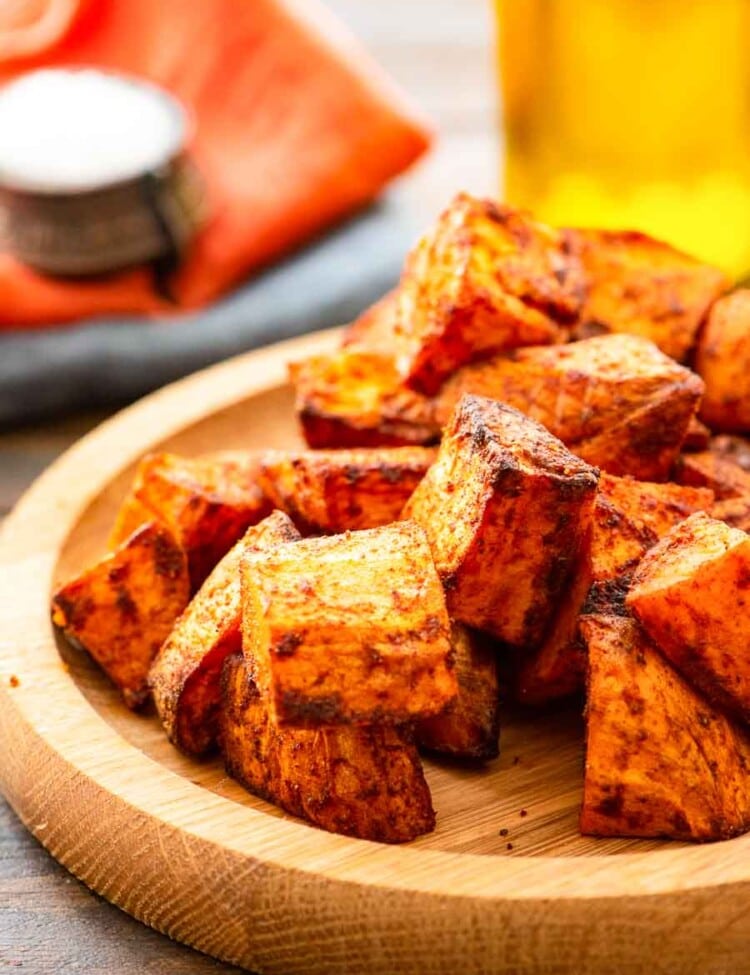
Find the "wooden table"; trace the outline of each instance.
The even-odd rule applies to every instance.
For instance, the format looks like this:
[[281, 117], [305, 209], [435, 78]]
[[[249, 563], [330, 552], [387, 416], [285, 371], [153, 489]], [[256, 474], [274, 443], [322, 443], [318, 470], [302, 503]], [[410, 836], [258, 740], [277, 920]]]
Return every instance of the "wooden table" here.
[[[489, 0], [328, 0], [328, 4], [360, 35], [378, 59], [439, 125], [440, 139], [431, 157], [405, 178], [395, 190], [404, 206], [415, 208], [422, 222], [428, 222], [456, 189], [463, 188], [479, 192], [493, 192], [497, 185], [498, 171], [495, 134], [496, 102], [492, 74], [492, 26]], [[85, 973], [115, 972], [119, 975], [159, 975], [238, 971], [179, 945], [136, 922], [89, 891], [62, 868], [28, 835], [5, 802], [0, 798], [0, 970], [16, 968], [26, 973], [70, 972]], [[22, 491], [56, 456], [106, 416], [102, 412], [66, 418], [19, 431], [0, 434], [0, 517], [7, 513]]]

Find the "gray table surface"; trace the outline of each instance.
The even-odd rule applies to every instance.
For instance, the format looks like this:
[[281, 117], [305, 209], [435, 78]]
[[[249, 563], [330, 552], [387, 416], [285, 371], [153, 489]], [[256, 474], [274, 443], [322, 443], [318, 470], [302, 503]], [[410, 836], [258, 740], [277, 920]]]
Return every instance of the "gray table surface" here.
[[[358, 32], [372, 52], [436, 121], [441, 137], [432, 155], [396, 186], [393, 197], [408, 219], [426, 224], [458, 188], [493, 193], [498, 182], [490, 0], [328, 0], [328, 4]], [[61, 868], [24, 829], [8, 806], [0, 798], [0, 970], [35, 973], [117, 973], [121, 975], [158, 975], [237, 971], [155, 933], [97, 897]], [[0, 517], [8, 511], [21, 492], [48, 463], [107, 414], [100, 411], [59, 419], [0, 434]]]

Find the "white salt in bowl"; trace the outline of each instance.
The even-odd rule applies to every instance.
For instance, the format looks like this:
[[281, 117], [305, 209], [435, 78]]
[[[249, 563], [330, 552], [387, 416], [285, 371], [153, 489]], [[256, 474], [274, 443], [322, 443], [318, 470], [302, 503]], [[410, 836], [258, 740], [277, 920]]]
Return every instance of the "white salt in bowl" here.
[[203, 215], [202, 185], [185, 151], [191, 127], [185, 110], [170, 94], [147, 82], [91, 68], [75, 70], [47, 69], [28, 73], [0, 89], [0, 233], [4, 245], [26, 263], [47, 273], [61, 275], [92, 275], [114, 271], [167, 256], [178, 257], [192, 238]]

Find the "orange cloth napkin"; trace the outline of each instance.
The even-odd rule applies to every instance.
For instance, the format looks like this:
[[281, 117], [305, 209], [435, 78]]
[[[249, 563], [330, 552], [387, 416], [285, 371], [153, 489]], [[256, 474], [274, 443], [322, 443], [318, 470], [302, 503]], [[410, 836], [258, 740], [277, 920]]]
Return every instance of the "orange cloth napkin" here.
[[[309, 0], [4, 0], [0, 5], [0, 85], [29, 69], [45, 66], [101, 66], [148, 79], [174, 93], [192, 114], [195, 128], [191, 149], [207, 185], [210, 218], [172, 284], [178, 306], [192, 309], [207, 302], [250, 270], [264, 264], [374, 198], [385, 182], [403, 170], [427, 148], [427, 129], [379, 69], [326, 9]], [[45, 325], [100, 313], [167, 310], [164, 300], [154, 291], [150, 270], [142, 268], [87, 283], [58, 280], [37, 274], [6, 253], [0, 253], [0, 327]]]

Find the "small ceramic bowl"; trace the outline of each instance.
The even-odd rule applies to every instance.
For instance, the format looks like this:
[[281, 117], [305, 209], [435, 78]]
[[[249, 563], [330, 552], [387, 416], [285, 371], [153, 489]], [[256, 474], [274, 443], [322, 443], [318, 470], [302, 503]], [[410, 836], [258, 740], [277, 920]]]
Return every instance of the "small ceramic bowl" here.
[[[93, 174], [84, 171], [82, 179], [71, 179], [69, 172], [56, 179], [54, 164], [44, 163], [42, 169], [28, 165], [23, 173], [18, 164], [4, 166], [2, 138], [0, 134], [0, 243], [26, 264], [51, 275], [72, 276], [100, 275], [166, 257], [180, 257], [205, 217], [205, 201], [202, 181], [185, 148], [188, 135], [188, 119], [182, 107], [173, 97], [154, 85], [86, 69], [87, 76], [98, 75], [121, 87], [120, 95], [130, 87], [139, 99], [149, 98], [152, 118], [164, 126], [146, 165], [141, 167], [136, 157], [131, 167], [127, 158], [117, 161], [115, 179], [105, 173]], [[79, 72], [45, 71], [45, 75], [57, 75], [62, 83]], [[12, 155], [12, 144], [5, 155]]]

